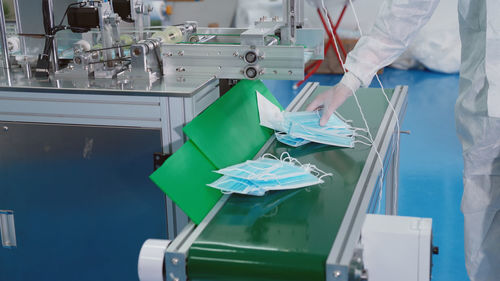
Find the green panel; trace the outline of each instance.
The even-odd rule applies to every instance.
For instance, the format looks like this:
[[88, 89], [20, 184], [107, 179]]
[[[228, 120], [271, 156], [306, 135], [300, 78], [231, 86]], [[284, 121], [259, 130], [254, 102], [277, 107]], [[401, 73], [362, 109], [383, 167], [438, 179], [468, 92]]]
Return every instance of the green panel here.
[[257, 153], [273, 132], [269, 129], [259, 126], [259, 116], [257, 104], [256, 91], [258, 91], [273, 103], [281, 107], [278, 102], [261, 81], [242, 80], [184, 128], [185, 133], [217, 168], [222, 168], [239, 163], [252, 158]]
[[259, 125], [259, 119], [256, 94], [257, 90], [275, 104], [281, 107], [277, 101], [261, 81], [242, 80], [201, 114], [184, 127], [184, 131], [190, 140], [185, 144], [164, 163], [161, 168], [151, 175], [151, 179], [184, 211], [193, 222], [197, 224], [201, 222], [222, 195], [220, 191], [206, 186], [220, 176], [212, 171], [250, 159], [257, 153], [273, 132]]
[[[268, 151], [276, 156], [286, 151], [303, 163], [312, 163], [326, 172], [333, 173], [333, 177], [326, 178], [324, 184], [297, 190], [269, 192], [265, 197], [253, 197], [233, 194], [192, 246], [188, 255], [188, 277], [192, 281], [212, 280], [325, 280], [325, 263], [371, 148], [358, 143], [354, 149], [333, 147], [311, 143], [301, 147], [293, 148], [275, 142]], [[360, 89], [358, 96], [373, 135], [375, 136], [388, 104], [379, 89]], [[354, 120], [355, 127], [365, 127], [353, 98], [349, 98], [339, 110], [344, 117]], [[309, 103], [313, 97], [327, 88], [321, 86], [304, 105]], [[394, 91], [388, 90], [389, 98]]]
[[179, 150], [166, 160], [164, 164], [150, 176], [151, 180], [165, 192], [189, 217], [196, 224], [200, 223], [220, 198], [221, 192], [205, 185], [214, 181], [220, 176], [212, 172], [217, 169], [211, 163], [198, 149], [191, 141], [187, 141]]

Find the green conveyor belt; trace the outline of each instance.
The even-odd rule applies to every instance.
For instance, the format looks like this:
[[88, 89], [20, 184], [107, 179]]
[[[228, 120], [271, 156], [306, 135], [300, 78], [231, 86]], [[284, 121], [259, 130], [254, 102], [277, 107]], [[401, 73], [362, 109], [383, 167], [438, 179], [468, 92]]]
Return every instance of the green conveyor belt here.
[[[187, 268], [189, 279], [193, 281], [224, 280], [325, 280], [325, 263], [367, 158], [370, 148], [358, 143], [354, 149], [333, 147], [315, 144], [310, 144], [297, 148], [291, 148], [275, 141], [267, 152], [278, 155], [286, 151], [303, 163], [312, 163], [326, 172], [333, 173], [333, 177], [326, 178], [324, 184], [297, 190], [271, 192], [263, 197], [232, 195], [226, 203], [189, 249]], [[372, 133], [375, 136], [388, 104], [379, 89], [361, 89], [357, 93]], [[338, 111], [345, 117], [354, 120], [354, 127], [365, 127], [354, 99], [350, 98]], [[320, 86], [305, 104], [326, 88]], [[389, 98], [393, 95], [393, 90], [388, 90]]]

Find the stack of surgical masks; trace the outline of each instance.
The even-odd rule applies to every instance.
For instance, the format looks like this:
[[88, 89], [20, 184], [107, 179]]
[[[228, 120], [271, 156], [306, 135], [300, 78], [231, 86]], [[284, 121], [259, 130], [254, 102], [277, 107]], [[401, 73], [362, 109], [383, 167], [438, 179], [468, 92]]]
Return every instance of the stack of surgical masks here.
[[291, 146], [296, 147], [312, 142], [325, 144], [334, 146], [347, 147], [354, 147], [356, 133], [356, 129], [351, 126], [338, 114], [333, 114], [325, 126], [319, 125], [322, 112], [318, 111], [308, 112], [283, 112], [276, 106], [270, 102], [263, 96], [257, 92], [260, 121], [260, 125], [276, 130], [275, 134], [278, 141]]
[[207, 185], [220, 190], [224, 193], [236, 193], [260, 196], [264, 195], [268, 190], [279, 190], [294, 189], [323, 183], [322, 178], [332, 174], [327, 174], [310, 164], [303, 165], [287, 153], [284, 153], [280, 159], [277, 158], [272, 155], [266, 154], [256, 160], [251, 160], [216, 171], [223, 176], [216, 181]]

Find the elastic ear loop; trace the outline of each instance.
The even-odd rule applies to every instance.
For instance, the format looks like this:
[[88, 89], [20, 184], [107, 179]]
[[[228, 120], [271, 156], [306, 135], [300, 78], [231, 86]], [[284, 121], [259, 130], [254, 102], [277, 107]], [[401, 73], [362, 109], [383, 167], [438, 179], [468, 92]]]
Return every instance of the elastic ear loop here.
[[336, 114], [339, 119], [340, 119], [344, 122], [347, 123], [351, 123], [354, 121], [352, 120], [348, 120], [341, 115], [338, 111], [335, 111], [334, 114]]
[[369, 142], [367, 143], [371, 143], [371, 140], [367, 137], [363, 135], [357, 134], [356, 134], [353, 136], [361, 138], [367, 141]]
[[274, 155], [270, 153], [266, 153], [262, 155], [261, 158], [268, 158], [268, 157], [275, 160], [281, 160], [279, 159]]

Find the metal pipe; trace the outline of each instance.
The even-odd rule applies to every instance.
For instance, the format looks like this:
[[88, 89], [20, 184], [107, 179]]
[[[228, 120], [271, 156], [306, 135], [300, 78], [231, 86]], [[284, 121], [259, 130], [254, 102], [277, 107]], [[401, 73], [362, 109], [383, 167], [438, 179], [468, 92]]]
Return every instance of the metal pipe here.
[[[26, 78], [31, 79], [32, 75], [31, 71], [31, 67], [27, 59], [26, 58], [27, 54], [26, 47], [26, 40], [24, 36], [19, 36], [21, 48], [21, 52], [23, 56], [23, 60], [22, 65], [25, 75], [26, 73]], [[19, 0], [13, 0], [14, 7], [16, 20], [16, 24], [17, 32], [18, 34], [22, 34], [23, 32], [21, 21], [21, 16], [19, 6]]]
[[10, 71], [10, 66], [8, 50], [7, 39], [6, 28], [5, 15], [3, 5], [3, 0], [0, 0], [0, 28], [1, 38], [0, 38], [2, 46], [2, 53], [4, 61], [4, 67], [8, 70], [6, 71]]
[[[51, 60], [53, 70], [54, 72], [59, 70], [58, 61], [58, 53], [57, 42], [54, 33], [54, 38], [52, 44], [52, 62]], [[50, 27], [53, 28], [55, 27], [54, 12], [53, 0], [49, 0], [49, 13], [50, 23]]]

